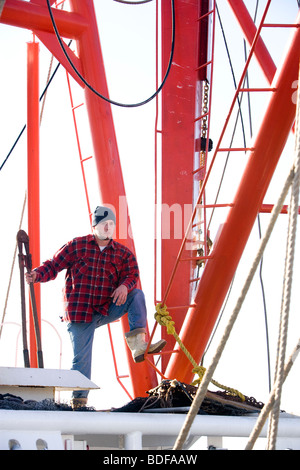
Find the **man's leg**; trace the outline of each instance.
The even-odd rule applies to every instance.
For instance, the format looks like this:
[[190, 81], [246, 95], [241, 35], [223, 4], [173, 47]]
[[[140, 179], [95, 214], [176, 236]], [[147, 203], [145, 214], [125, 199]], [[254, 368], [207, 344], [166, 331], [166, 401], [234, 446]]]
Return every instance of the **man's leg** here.
[[130, 330], [129, 332], [125, 334], [126, 342], [132, 353], [133, 358], [135, 362], [140, 362], [144, 360], [144, 354], [147, 348], [149, 354], [157, 353], [162, 350], [166, 344], [166, 340], [161, 340], [149, 346], [145, 340], [146, 334], [147, 314], [144, 293], [139, 289], [135, 289], [128, 293], [126, 302], [122, 305], [118, 306], [112, 302], [109, 308], [108, 315], [106, 316], [101, 316], [101, 318], [98, 322], [98, 326], [100, 326], [115, 321], [127, 312], [128, 312], [128, 319]]
[[[77, 370], [87, 377], [90, 380], [91, 376], [92, 348], [95, 329], [97, 326], [96, 321], [88, 323], [77, 323], [73, 322], [68, 324], [67, 327], [70, 337], [73, 349], [73, 353], [72, 370]], [[78, 390], [73, 392], [73, 398], [87, 398], [88, 394], [88, 390]]]
[[139, 289], [134, 289], [129, 292], [126, 301], [123, 305], [118, 306], [112, 302], [109, 308], [107, 316], [100, 315], [98, 320], [97, 325], [99, 327], [117, 320], [122, 317], [126, 313], [128, 313], [128, 318], [130, 330], [133, 330], [137, 328], [146, 328], [147, 320], [147, 314], [144, 293]]

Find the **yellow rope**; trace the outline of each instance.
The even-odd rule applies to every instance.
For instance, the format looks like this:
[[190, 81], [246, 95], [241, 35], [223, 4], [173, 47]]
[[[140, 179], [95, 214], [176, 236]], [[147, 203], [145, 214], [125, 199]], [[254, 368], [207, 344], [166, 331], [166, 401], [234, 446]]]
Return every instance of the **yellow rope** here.
[[[203, 366], [199, 366], [184, 345], [178, 335], [175, 328], [175, 323], [169, 313], [166, 306], [162, 306], [160, 303], [156, 305], [156, 312], [154, 316], [156, 321], [162, 326], [165, 326], [167, 329], [167, 333], [173, 335], [182, 350], [186, 355], [194, 367], [192, 371], [194, 374], [198, 374], [199, 378], [192, 382], [192, 386], [201, 383], [201, 382], [206, 370]], [[245, 397], [242, 393], [235, 389], [225, 386], [214, 380], [210, 381], [216, 386], [226, 391], [232, 395], [237, 396], [243, 401], [245, 401]]]

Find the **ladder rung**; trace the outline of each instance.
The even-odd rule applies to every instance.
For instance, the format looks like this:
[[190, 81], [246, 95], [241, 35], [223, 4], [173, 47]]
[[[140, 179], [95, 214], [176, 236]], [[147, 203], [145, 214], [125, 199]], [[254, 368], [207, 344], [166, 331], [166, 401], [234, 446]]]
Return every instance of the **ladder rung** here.
[[206, 168], [203, 166], [199, 167], [198, 169], [194, 170], [193, 170], [192, 174], [195, 174], [199, 172], [204, 170]]
[[200, 21], [206, 17], [212, 14], [213, 12], [214, 14], [214, 9], [211, 10], [203, 15], [196, 20], [199, 21]]
[[278, 89], [274, 88], [240, 88], [239, 92], [274, 92]]
[[[196, 207], [208, 209], [206, 208], [218, 208], [233, 207], [233, 203], [225, 203], [221, 204], [222, 203], [218, 204], [200, 204]], [[192, 225], [194, 227], [203, 223], [203, 221], [199, 221], [201, 222], [197, 222]]]
[[88, 160], [93, 158], [93, 156], [88, 156], [90, 157], [87, 157], [81, 160], [82, 163]]
[[82, 103], [78, 105], [72, 107], [72, 110], [75, 110], [80, 107], [84, 105], [84, 103]]
[[210, 259], [213, 257], [211, 256], [202, 256], [198, 257], [195, 257], [181, 258], [181, 261], [186, 261], [199, 260], [203, 260]]
[[172, 354], [175, 353], [179, 353], [179, 350], [169, 350], [165, 351], [161, 351], [157, 353], [151, 353], [151, 356], [157, 355], [161, 356], [160, 355]]
[[189, 281], [190, 283], [199, 281], [201, 278], [202, 277], [197, 277], [199, 278], [190, 279]]
[[254, 149], [254, 147], [243, 147], [237, 148], [239, 147], [235, 148], [227, 148], [223, 147], [225, 148], [219, 148], [218, 150], [219, 152], [232, 151], [253, 151]]
[[183, 309], [194, 307], [195, 307], [195, 304], [193, 304], [191, 305], [175, 306], [172, 307], [168, 306], [168, 310]]
[[195, 118], [194, 122], [196, 122], [200, 120], [209, 115], [208, 111], [207, 113], [206, 113], [202, 115], [197, 118]]
[[293, 27], [298, 28], [300, 25], [299, 23], [295, 24], [280, 24], [270, 23], [267, 23], [263, 24], [263, 27], [276, 27], [291, 28]]
[[206, 66], [211, 64], [212, 62], [212, 60], [207, 61], [206, 63], [204, 63], [197, 67], [196, 68], [195, 70], [197, 71], [202, 70], [200, 69], [206, 67]]

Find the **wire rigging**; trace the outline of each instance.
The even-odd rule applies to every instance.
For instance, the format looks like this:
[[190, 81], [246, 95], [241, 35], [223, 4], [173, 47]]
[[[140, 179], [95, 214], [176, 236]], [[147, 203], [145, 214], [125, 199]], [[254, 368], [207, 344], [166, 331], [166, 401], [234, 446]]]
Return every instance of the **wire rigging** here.
[[[266, 335], [267, 353], [268, 374], [269, 390], [271, 386], [271, 380], [270, 373], [271, 375], [269, 341], [268, 326], [266, 300], [262, 273], [263, 257], [260, 261], [259, 277], [261, 286], [264, 314]], [[216, 6], [216, 10], [221, 30], [230, 67], [235, 88], [237, 87], [232, 63], [227, 41], [222, 22], [218, 7]], [[246, 147], [246, 139], [241, 106], [243, 95], [242, 95], [240, 100], [238, 97], [238, 110], [231, 139], [230, 146], [231, 147], [233, 142], [239, 118], [241, 119], [242, 131], [245, 149]], [[202, 362], [212, 342], [214, 336], [222, 317], [233, 286], [234, 278], [230, 286], [230, 290], [225, 301], [216, 326], [204, 353], [202, 358]], [[215, 200], [215, 204], [217, 202], [228, 164], [230, 152], [228, 152], [221, 177], [219, 186]], [[252, 138], [252, 122], [250, 98], [248, 92], [248, 109], [249, 115], [250, 135]], [[259, 0], [257, 0], [254, 15], [254, 21], [255, 23], [259, 4]], [[257, 219], [258, 223], [259, 237], [261, 240], [261, 230], [259, 213]], [[244, 39], [244, 44], [245, 62], [246, 60], [246, 43]], [[248, 71], [244, 79], [248, 83], [249, 80]], [[209, 227], [214, 213], [213, 209], [208, 225]]]
[[52, 10], [50, 4], [50, 0], [46, 0], [48, 9], [55, 34], [61, 47], [64, 54], [69, 63], [76, 74], [85, 85], [94, 93], [99, 97], [105, 101], [113, 105], [126, 108], [132, 108], [141, 106], [146, 104], [156, 97], [162, 89], [166, 81], [170, 71], [172, 63], [174, 53], [175, 39], [175, 13], [174, 0], [171, 0], [172, 18], [172, 35], [171, 50], [167, 70], [161, 84], [157, 90], [149, 97], [141, 102], [128, 104], [122, 103], [111, 99], [106, 97], [96, 90], [94, 88], [80, 73], [75, 66], [69, 56], [67, 52], [63, 42], [59, 34], [54, 18]]
[[[0, 167], [0, 172], [12, 153], [17, 144], [25, 130], [27, 126], [26, 127], [26, 123], [21, 130], [13, 145], [10, 150]], [[41, 101], [46, 93], [48, 89], [61, 64], [59, 63], [58, 63], [44, 89], [39, 99], [39, 101]], [[67, 47], [71, 46], [72, 41], [71, 39]]]
[[[266, 341], [266, 346], [267, 362], [268, 374], [269, 390], [270, 392], [272, 384], [271, 377], [270, 350], [269, 341], [269, 333], [268, 320], [266, 298], [263, 277], [263, 255], [260, 260], [259, 269], [259, 277], [261, 288], [262, 299], [264, 314], [265, 331]], [[250, 92], [247, 93], [248, 99], [249, 125], [250, 127], [250, 138], [252, 139], [253, 134], [252, 123], [251, 103], [250, 96]], [[257, 219], [258, 228], [259, 236], [260, 241], [262, 237], [261, 228], [261, 224], [260, 215], [258, 212]], [[259, 0], [257, 0], [254, 14], [253, 19], [254, 24], [256, 21], [259, 4]], [[244, 47], [245, 63], [247, 59], [246, 42], [244, 38]], [[249, 75], [247, 70], [246, 76], [247, 88], [250, 88], [249, 83]]]
[[[237, 89], [237, 85], [235, 75], [227, 41], [221, 18], [217, 4], [216, 5], [216, 10], [221, 30], [225, 48], [234, 84], [234, 88]], [[243, 96], [242, 94], [242, 98], [237, 97], [238, 106], [238, 110], [236, 120], [234, 126], [230, 143], [230, 147], [232, 146], [239, 118], [240, 116], [242, 128], [242, 133], [244, 141], [244, 146], [246, 147], [245, 129], [244, 127], [243, 116], [241, 106]], [[228, 152], [225, 162], [222, 174], [214, 204], [216, 204], [218, 199], [221, 188], [224, 178], [227, 166], [229, 160], [230, 152]], [[213, 210], [208, 224], [208, 229], [210, 225], [215, 211], [214, 208]]]

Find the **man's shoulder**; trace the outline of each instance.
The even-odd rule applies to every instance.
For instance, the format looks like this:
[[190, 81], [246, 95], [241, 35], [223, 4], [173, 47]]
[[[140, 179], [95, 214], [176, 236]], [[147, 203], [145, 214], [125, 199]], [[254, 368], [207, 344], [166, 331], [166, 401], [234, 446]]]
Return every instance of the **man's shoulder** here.
[[129, 254], [134, 255], [131, 249], [130, 249], [125, 245], [115, 240], [112, 240], [112, 244], [113, 248], [120, 251], [124, 253], [128, 253]]
[[70, 242], [71, 243], [85, 242], [89, 242], [93, 240], [94, 240], [94, 236], [91, 234], [86, 234], [88, 235], [78, 236], [73, 238]]
[[87, 235], [75, 237], [68, 242], [68, 245], [75, 247], [79, 247], [90, 244], [90, 243], [94, 243], [94, 236], [90, 234]]

